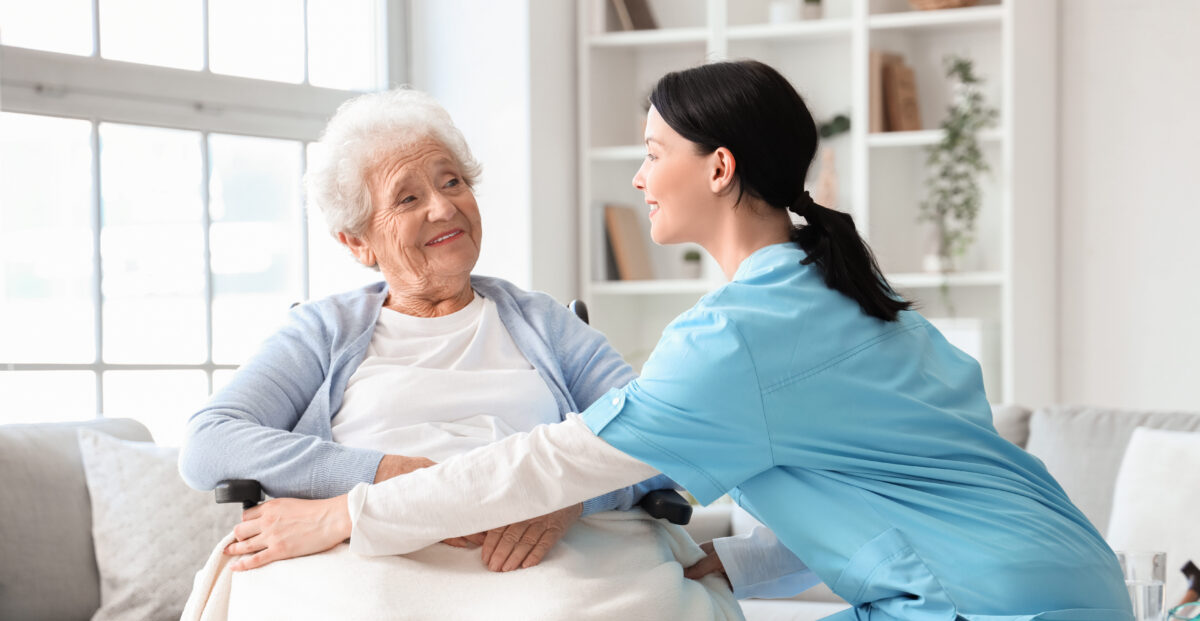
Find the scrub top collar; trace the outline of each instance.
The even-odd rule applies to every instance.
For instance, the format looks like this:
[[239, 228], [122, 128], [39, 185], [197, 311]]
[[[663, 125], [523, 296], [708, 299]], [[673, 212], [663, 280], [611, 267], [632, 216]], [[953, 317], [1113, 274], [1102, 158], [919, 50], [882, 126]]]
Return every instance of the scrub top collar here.
[[800, 261], [807, 257], [806, 253], [795, 242], [789, 241], [781, 243], [768, 245], [757, 250], [742, 261], [732, 278], [731, 282], [737, 282], [751, 279], [760, 273], [769, 270], [793, 259]]

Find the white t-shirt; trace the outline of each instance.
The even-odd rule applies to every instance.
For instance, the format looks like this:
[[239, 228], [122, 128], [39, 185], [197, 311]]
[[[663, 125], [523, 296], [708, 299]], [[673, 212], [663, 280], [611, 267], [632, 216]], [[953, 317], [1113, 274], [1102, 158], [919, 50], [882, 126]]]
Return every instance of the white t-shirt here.
[[365, 358], [349, 380], [341, 407], [331, 421], [334, 442], [396, 454], [425, 457], [437, 461], [491, 443], [518, 431], [529, 431], [537, 425], [561, 421], [556, 401], [539, 373], [523, 355], [504, 326], [494, 302], [477, 295], [465, 308], [446, 316], [431, 318], [410, 316], [384, 308], [380, 314]]

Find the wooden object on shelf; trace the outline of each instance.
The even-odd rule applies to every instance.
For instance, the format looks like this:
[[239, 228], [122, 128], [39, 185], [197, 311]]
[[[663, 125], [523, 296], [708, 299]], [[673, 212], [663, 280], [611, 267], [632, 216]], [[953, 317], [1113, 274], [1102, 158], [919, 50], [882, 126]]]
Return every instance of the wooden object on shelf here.
[[871, 49], [870, 54], [868, 71], [869, 87], [869, 132], [875, 133], [887, 131], [887, 122], [885, 114], [885, 99], [884, 68], [888, 63], [902, 61], [898, 55]]
[[604, 207], [606, 229], [618, 270], [619, 280], [647, 280], [653, 278], [646, 240], [638, 220], [638, 213], [631, 207], [610, 204]]
[[917, 96], [915, 76], [913, 69], [897, 56], [892, 59], [885, 58], [883, 65], [883, 88], [886, 131], [919, 131], [922, 127]]
[[918, 10], [934, 10], [960, 8], [977, 5], [977, 0], [909, 0], [909, 4], [914, 8]]
[[623, 30], [645, 30], [657, 28], [657, 23], [652, 14], [647, 0], [611, 0], [619, 22]]

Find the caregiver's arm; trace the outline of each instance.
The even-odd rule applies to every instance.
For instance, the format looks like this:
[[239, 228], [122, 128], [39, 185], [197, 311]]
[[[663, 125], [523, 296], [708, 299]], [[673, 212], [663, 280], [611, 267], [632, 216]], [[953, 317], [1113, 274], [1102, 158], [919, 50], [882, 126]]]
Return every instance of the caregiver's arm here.
[[516, 434], [431, 467], [375, 485], [358, 485], [348, 494], [348, 510], [352, 525], [350, 550], [363, 555], [392, 555], [409, 553], [450, 537], [479, 532], [539, 516], [658, 474], [655, 469], [622, 453], [595, 435], [576, 414], [570, 414], [563, 423], [537, 426], [530, 434]]

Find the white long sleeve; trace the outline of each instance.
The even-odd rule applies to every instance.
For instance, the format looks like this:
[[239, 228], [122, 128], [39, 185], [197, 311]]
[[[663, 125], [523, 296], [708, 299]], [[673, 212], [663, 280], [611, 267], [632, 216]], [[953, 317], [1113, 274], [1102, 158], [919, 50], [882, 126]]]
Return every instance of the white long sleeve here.
[[749, 534], [722, 538], [713, 540], [713, 546], [733, 587], [735, 598], [784, 598], [793, 596], [820, 583], [820, 579], [765, 526], [756, 526]]
[[448, 460], [436, 466], [419, 470], [374, 485], [360, 484], [348, 494], [348, 507], [353, 526], [350, 547], [354, 553], [371, 556], [406, 554], [447, 538], [471, 534], [536, 517], [657, 475], [656, 469], [623, 453], [595, 435], [576, 413], [570, 413], [562, 423], [539, 426], [529, 433], [516, 434]]

